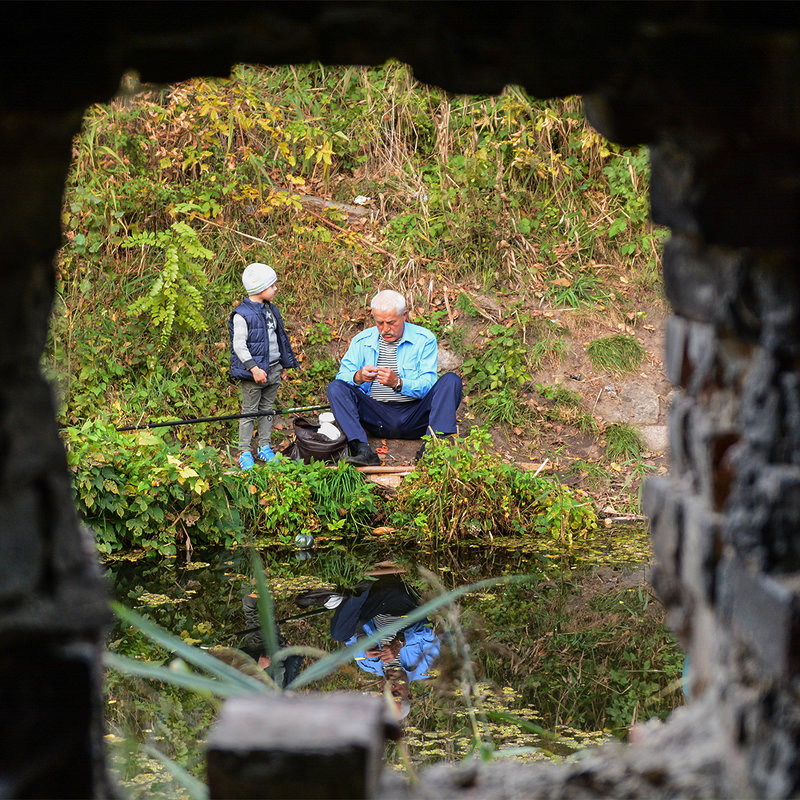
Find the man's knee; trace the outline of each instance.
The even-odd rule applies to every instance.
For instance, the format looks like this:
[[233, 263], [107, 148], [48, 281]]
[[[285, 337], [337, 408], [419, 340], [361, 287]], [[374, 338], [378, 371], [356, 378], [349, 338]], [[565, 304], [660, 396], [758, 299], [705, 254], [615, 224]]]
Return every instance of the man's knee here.
[[327, 396], [330, 402], [331, 401], [342, 399], [348, 396], [352, 390], [352, 387], [347, 383], [339, 379], [335, 379], [328, 385], [327, 392]]
[[439, 378], [436, 385], [439, 392], [443, 394], [452, 396], [456, 399], [457, 403], [461, 401], [463, 386], [461, 378], [453, 372], [447, 372]]

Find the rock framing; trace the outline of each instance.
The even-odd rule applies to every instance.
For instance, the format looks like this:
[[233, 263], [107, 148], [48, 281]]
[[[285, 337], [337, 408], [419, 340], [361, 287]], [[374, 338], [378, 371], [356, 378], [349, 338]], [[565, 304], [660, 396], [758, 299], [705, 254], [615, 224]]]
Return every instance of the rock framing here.
[[60, 244], [60, 202], [74, 135], [87, 105], [113, 96], [125, 71], [136, 68], [144, 81], [167, 83], [199, 75], [227, 75], [233, 63], [381, 63], [391, 56], [410, 64], [417, 78], [456, 93], [495, 93], [511, 82], [540, 97], [582, 94], [591, 123], [615, 142], [652, 147], [652, 217], [673, 231], [664, 253], [664, 284], [673, 312], [667, 335], [665, 364], [676, 394], [670, 413], [671, 475], [648, 483], [645, 494], [656, 556], [654, 586], [668, 607], [669, 621], [690, 651], [693, 701], [664, 724], [645, 727], [630, 746], [613, 745], [574, 765], [434, 767], [413, 790], [386, 779], [380, 794], [416, 797], [791, 797], [800, 793], [798, 670], [800, 666], [800, 308], [800, 33], [790, 4], [773, 3], [207, 3], [47, 4], [9, 3], [2, 5], [4, 54], [0, 109], [0, 375], [0, 797], [113, 797], [105, 768], [102, 742], [100, 650], [108, 619], [107, 599], [90, 540], [75, 514], [50, 391], [38, 370], [54, 288], [53, 257]]

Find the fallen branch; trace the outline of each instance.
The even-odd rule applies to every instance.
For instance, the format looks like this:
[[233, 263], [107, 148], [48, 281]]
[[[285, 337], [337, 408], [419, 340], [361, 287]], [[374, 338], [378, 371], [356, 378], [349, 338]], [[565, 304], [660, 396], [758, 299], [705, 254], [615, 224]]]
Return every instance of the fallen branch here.
[[359, 466], [355, 468], [364, 474], [410, 474], [415, 468], [409, 464], [404, 466]]
[[363, 244], [374, 249], [390, 258], [394, 258], [395, 256], [379, 246], [371, 242], [364, 237], [352, 231], [349, 231], [333, 222], [322, 215], [317, 213], [303, 205], [304, 212], [313, 216], [325, 224], [340, 232], [352, 236]]

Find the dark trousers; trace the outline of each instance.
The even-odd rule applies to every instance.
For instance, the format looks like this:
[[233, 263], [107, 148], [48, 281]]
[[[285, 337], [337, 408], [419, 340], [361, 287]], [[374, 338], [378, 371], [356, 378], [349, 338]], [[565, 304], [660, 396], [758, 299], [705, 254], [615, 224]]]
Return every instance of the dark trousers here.
[[456, 411], [462, 399], [462, 381], [456, 374], [449, 372], [442, 375], [423, 398], [406, 402], [380, 402], [373, 399], [358, 388], [341, 380], [335, 380], [329, 384], [327, 394], [330, 405], [337, 422], [349, 441], [367, 441], [367, 431], [380, 438], [415, 439], [431, 431], [437, 434], [453, 434], [457, 430]]

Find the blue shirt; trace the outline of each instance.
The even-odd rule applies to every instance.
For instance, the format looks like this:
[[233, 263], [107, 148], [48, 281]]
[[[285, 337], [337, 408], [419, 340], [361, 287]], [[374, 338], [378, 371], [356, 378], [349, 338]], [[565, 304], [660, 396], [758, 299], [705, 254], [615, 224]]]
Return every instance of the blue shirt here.
[[[441, 643], [429, 621], [420, 621], [402, 630], [406, 641], [398, 654], [402, 667], [406, 672], [410, 681], [428, 678], [427, 671], [439, 655]], [[384, 664], [379, 657], [367, 657], [363, 650], [355, 655], [356, 664], [363, 670], [380, 676], [384, 676]], [[364, 631], [369, 635], [375, 632], [376, 628], [372, 620], [363, 624]], [[349, 646], [357, 641], [358, 636], [354, 635], [345, 643]]]
[[[397, 352], [398, 374], [403, 382], [402, 394], [418, 399], [425, 396], [438, 379], [438, 347], [435, 335], [424, 327], [405, 322], [402, 336], [398, 343]], [[336, 379], [355, 385], [354, 374], [365, 365], [377, 365], [379, 354], [379, 336], [377, 327], [372, 327], [354, 336], [341, 363]], [[371, 382], [366, 382], [357, 387], [365, 394], [369, 394]]]

